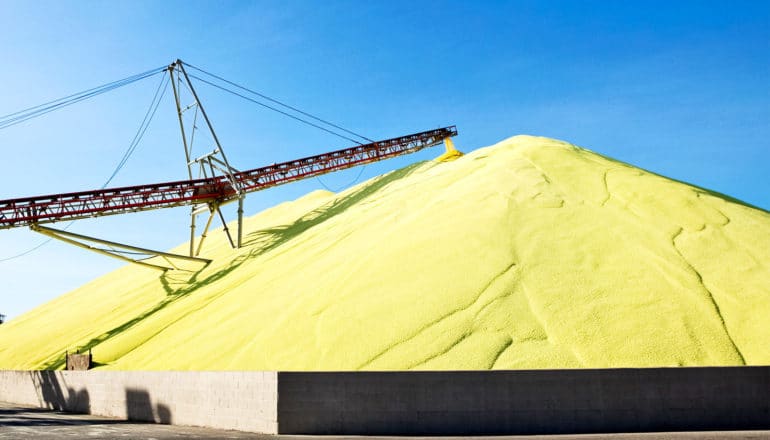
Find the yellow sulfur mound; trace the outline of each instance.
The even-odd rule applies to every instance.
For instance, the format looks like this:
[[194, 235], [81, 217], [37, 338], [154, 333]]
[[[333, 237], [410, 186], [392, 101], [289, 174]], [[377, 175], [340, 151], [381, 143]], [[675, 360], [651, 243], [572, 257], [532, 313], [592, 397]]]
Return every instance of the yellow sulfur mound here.
[[553, 139], [517, 136], [450, 161], [419, 163], [376, 178], [338, 194], [317, 192], [262, 212], [246, 221], [246, 247], [232, 251], [222, 233], [211, 233], [203, 253], [214, 261], [200, 272], [172, 271], [164, 275], [138, 266], [126, 266], [0, 326], [0, 369], [61, 368], [65, 349], [90, 348], [103, 369], [196, 370], [291, 370], [494, 369], [770, 364], [770, 214], [715, 193], [673, 181]]

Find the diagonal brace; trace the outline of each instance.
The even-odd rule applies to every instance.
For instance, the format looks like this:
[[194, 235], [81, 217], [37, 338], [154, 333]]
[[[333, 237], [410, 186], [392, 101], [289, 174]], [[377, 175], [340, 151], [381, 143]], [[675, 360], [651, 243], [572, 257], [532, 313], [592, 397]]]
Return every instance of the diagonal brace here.
[[132, 263], [162, 271], [173, 270], [175, 267], [170, 267], [158, 265], [127, 257], [121, 254], [92, 246], [82, 242], [89, 242], [103, 244], [108, 246], [155, 256], [162, 257], [172, 265], [171, 260], [180, 260], [193, 261], [207, 265], [212, 261], [207, 259], [158, 251], [124, 244], [97, 238], [66, 231], [41, 226], [37, 224], [34, 224], [29, 227], [34, 231], [55, 239], [104, 255]]

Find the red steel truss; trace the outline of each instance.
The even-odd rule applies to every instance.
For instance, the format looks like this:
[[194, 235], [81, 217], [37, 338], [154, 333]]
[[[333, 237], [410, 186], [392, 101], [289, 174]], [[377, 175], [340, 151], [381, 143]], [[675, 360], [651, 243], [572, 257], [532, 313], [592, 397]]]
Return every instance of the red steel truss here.
[[[205, 203], [221, 204], [237, 199], [239, 195], [225, 175], [211, 178], [144, 185], [5, 200], [0, 200], [0, 229], [18, 227], [69, 220]], [[241, 192], [253, 192], [303, 179], [411, 153], [439, 144], [445, 139], [457, 135], [456, 126], [442, 128], [358, 146], [296, 160], [236, 173], [234, 177]]]

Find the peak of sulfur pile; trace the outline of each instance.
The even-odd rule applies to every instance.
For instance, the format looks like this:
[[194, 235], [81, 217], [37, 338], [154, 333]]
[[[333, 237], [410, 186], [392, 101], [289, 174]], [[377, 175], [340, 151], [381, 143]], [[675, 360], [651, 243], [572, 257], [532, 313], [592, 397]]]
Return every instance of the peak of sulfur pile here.
[[545, 138], [518, 136], [446, 163], [424, 161], [373, 179], [339, 194], [318, 191], [260, 213], [246, 221], [245, 248], [232, 251], [222, 233], [210, 233], [203, 253], [214, 261], [199, 272], [178, 270], [164, 274], [137, 266], [126, 266], [0, 326], [0, 368], [29, 369], [62, 367], [64, 350], [93, 348], [94, 359], [103, 369], [282, 370], [494, 369], [770, 364], [770, 214], [721, 195], [646, 172], [565, 143]]

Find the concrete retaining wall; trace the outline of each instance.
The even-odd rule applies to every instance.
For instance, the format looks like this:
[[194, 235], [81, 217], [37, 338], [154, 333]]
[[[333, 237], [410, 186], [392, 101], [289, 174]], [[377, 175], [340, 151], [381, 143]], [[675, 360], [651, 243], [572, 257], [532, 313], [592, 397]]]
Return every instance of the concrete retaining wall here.
[[278, 373], [278, 409], [279, 433], [306, 434], [428, 434], [432, 435], [574, 433], [739, 429], [770, 429], [770, 367], [726, 367], [722, 368], [686, 368], [437, 372]]
[[770, 367], [687, 368], [433, 372], [195, 372], [13, 371], [0, 371], [0, 401], [138, 420], [270, 433], [301, 434], [520, 434], [743, 429], [770, 429]]
[[273, 372], [136, 372], [82, 371], [0, 371], [0, 401], [31, 405], [37, 407], [115, 417], [123, 419], [270, 433], [277, 433], [277, 374]]

